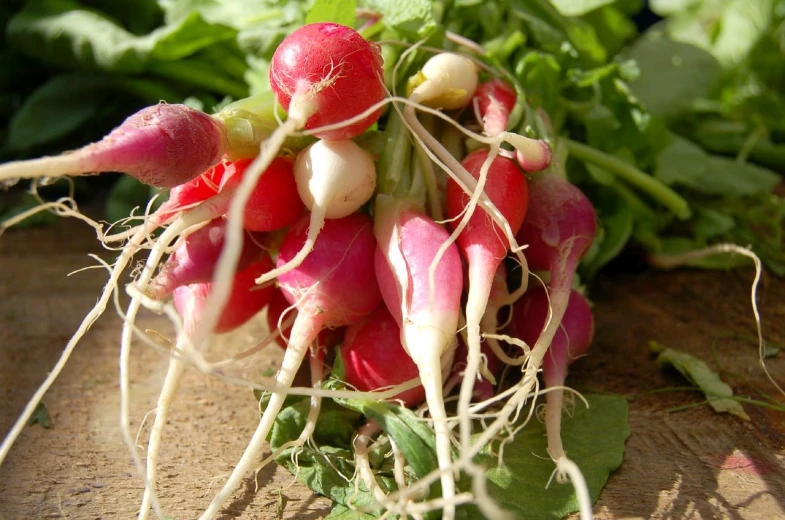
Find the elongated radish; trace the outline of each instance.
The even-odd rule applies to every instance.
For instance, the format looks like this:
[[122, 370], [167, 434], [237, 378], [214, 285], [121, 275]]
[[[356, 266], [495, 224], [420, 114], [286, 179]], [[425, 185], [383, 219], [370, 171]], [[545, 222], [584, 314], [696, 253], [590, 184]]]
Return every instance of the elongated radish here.
[[[407, 354], [401, 343], [401, 333], [399, 325], [386, 306], [382, 305], [367, 318], [348, 327], [341, 350], [341, 357], [345, 371], [344, 380], [353, 387], [361, 391], [369, 391], [400, 384], [418, 377], [419, 373], [417, 366]], [[425, 390], [421, 385], [396, 395], [393, 399], [399, 399], [408, 407], [417, 405], [425, 400]]]
[[[243, 455], [224, 486], [201, 517], [203, 519], [213, 519], [230, 495], [240, 484], [244, 475], [251, 469], [277, 414], [280, 410], [289, 387], [309, 347], [323, 328], [348, 325], [370, 314], [382, 301], [376, 282], [373, 257], [376, 243], [370, 218], [358, 212], [346, 217], [327, 221], [312, 251], [300, 266], [280, 276], [279, 283], [289, 302], [296, 305], [298, 311], [281, 367], [275, 377], [275, 389], [263, 414], [259, 425]], [[278, 265], [284, 264], [296, 255], [306, 241], [310, 217], [305, 216], [287, 232], [279, 252]]]
[[[179, 286], [211, 281], [216, 263], [224, 244], [226, 224], [225, 219], [220, 218], [213, 221], [188, 236], [176, 250], [170, 256], [151, 284], [153, 296], [159, 299], [167, 295]], [[236, 269], [241, 270], [251, 262], [254, 258], [259, 256], [262, 250], [256, 237], [247, 232], [243, 244], [243, 249]]]
[[[509, 251], [510, 244], [502, 230], [489, 219], [485, 211], [476, 211], [457, 239], [458, 244], [467, 260], [469, 286], [466, 313], [468, 348], [467, 364], [461, 389], [459, 403], [461, 447], [469, 447], [471, 428], [469, 407], [480, 363], [481, 324], [497, 270]], [[528, 205], [528, 192], [526, 179], [514, 161], [501, 156], [490, 158], [488, 150], [481, 149], [471, 153], [462, 161], [462, 165], [476, 178], [487, 175], [485, 193], [507, 221], [513, 233], [517, 232], [524, 220]], [[453, 220], [461, 216], [469, 202], [469, 196], [451, 179], [447, 189], [447, 216]]]
[[476, 90], [473, 101], [476, 105], [476, 109], [485, 134], [489, 136], [496, 136], [506, 130], [509, 116], [515, 106], [517, 95], [513, 87], [506, 82], [498, 78], [494, 78], [480, 84]]
[[[298, 313], [296, 306], [290, 304], [281, 290], [276, 289], [271, 297], [266, 316], [268, 328], [272, 332], [280, 329], [280, 334], [276, 336], [275, 340], [282, 348], [286, 348], [290, 337], [293, 323]], [[321, 348], [326, 348], [333, 347], [339, 344], [344, 337], [345, 327], [339, 327], [335, 328], [325, 328], [317, 335], [316, 345]]]
[[446, 231], [406, 201], [397, 201], [378, 195], [374, 230], [379, 244], [376, 254], [376, 274], [385, 303], [401, 329], [401, 340], [404, 348], [417, 366], [434, 426], [437, 454], [441, 475], [442, 495], [445, 501], [444, 518], [455, 518], [455, 476], [448, 468], [452, 462], [450, 434], [443, 400], [441, 358], [455, 347], [455, 337], [459, 319], [463, 276], [460, 255], [454, 244], [447, 248], [438, 261], [435, 273], [435, 284], [440, 290], [431, 293], [428, 275], [429, 267], [449, 237]]
[[[243, 226], [246, 230], [255, 231], [270, 231], [283, 228], [296, 222], [304, 212], [304, 207], [298, 195], [293, 170], [294, 162], [291, 158], [280, 156], [272, 160], [264, 175], [260, 178], [250, 195], [244, 210]], [[222, 177], [220, 185], [220, 191], [237, 189], [252, 159], [241, 159], [227, 165], [226, 170]]]
[[[567, 373], [567, 367], [586, 352], [592, 341], [594, 330], [594, 322], [590, 306], [584, 297], [577, 290], [571, 290], [569, 296], [568, 303], [558, 331], [554, 337], [542, 362], [543, 376], [547, 388], [563, 386]], [[535, 344], [546, 322], [549, 311], [549, 299], [545, 288], [541, 286], [532, 287], [515, 305], [510, 330], [512, 335], [531, 345]], [[562, 445], [560, 432], [563, 394], [563, 390], [555, 389], [546, 394], [546, 427], [548, 438], [548, 452], [555, 461], [566, 456]]]
[[[567, 373], [567, 366], [587, 351], [593, 339], [594, 323], [590, 306], [584, 297], [576, 290], [569, 291], [568, 302], [558, 330], [554, 336], [542, 362], [543, 376], [546, 387], [551, 389], [546, 395], [545, 422], [549, 454], [556, 464], [559, 480], [563, 482], [565, 473], [571, 479], [578, 495], [582, 519], [591, 518], [591, 503], [587, 486], [576, 464], [568, 458], [564, 450], [561, 435], [561, 428], [563, 397], [563, 386]], [[544, 287], [538, 286], [531, 289], [515, 304], [513, 317], [510, 326], [511, 333], [529, 344], [536, 344], [546, 324], [550, 310], [548, 295]]]
[[51, 157], [6, 163], [0, 166], [0, 184], [11, 179], [49, 177], [118, 171], [126, 173], [146, 184], [159, 187], [174, 187], [189, 181], [220, 161], [225, 149], [225, 131], [217, 120], [202, 112], [183, 105], [162, 103], [141, 110], [128, 118], [118, 127], [100, 141], [70, 153]]
[[[254, 282], [255, 278], [272, 267], [272, 263], [266, 253], [261, 253], [255, 261], [237, 273], [233, 283], [231, 295], [222, 313], [216, 328], [217, 333], [229, 332], [242, 325], [264, 308], [268, 303], [273, 291], [272, 287], [257, 287]], [[148, 443], [147, 456], [147, 484], [139, 514], [140, 520], [148, 517], [152, 501], [157, 489], [157, 463], [163, 430], [173, 398], [178, 388], [185, 364], [179, 357], [172, 357], [157, 404], [156, 415]], [[177, 340], [177, 349], [181, 355], [202, 314], [207, 297], [211, 289], [211, 283], [198, 283], [189, 285], [182, 285], [174, 289], [174, 301], [176, 309], [183, 319], [183, 329]]]
[[256, 282], [261, 283], [278, 277], [301, 264], [313, 248], [325, 220], [342, 218], [356, 211], [370, 199], [376, 186], [376, 171], [372, 156], [351, 140], [334, 141], [320, 140], [302, 151], [298, 156], [294, 166], [294, 177], [300, 198], [310, 211], [310, 218], [308, 236], [301, 250], [291, 259], [268, 273]]

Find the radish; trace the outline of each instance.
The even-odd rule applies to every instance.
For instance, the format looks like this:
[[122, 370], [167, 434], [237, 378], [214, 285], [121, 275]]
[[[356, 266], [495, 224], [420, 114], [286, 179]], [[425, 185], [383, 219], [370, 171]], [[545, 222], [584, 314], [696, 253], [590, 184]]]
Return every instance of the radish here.
[[[469, 287], [466, 314], [468, 341], [468, 358], [459, 400], [461, 447], [468, 447], [470, 442], [471, 426], [469, 407], [480, 362], [481, 324], [497, 270], [509, 251], [510, 245], [502, 230], [488, 218], [486, 212], [474, 212], [457, 241], [468, 262], [468, 275]], [[528, 192], [526, 180], [523, 174], [512, 160], [498, 156], [489, 163], [489, 150], [482, 149], [469, 154], [461, 163], [475, 178], [487, 175], [486, 194], [507, 221], [513, 233], [517, 232], [524, 220], [528, 204]], [[456, 219], [461, 215], [469, 202], [469, 197], [452, 179], [447, 186], [447, 213], [449, 218]]]
[[[584, 519], [591, 510], [591, 503], [585, 481], [579, 471], [574, 471], [575, 464], [569, 460], [564, 450], [561, 437], [561, 426], [563, 395], [563, 386], [567, 373], [567, 367], [586, 352], [593, 339], [594, 323], [590, 306], [584, 297], [575, 290], [571, 290], [566, 308], [558, 331], [554, 336], [542, 363], [544, 381], [547, 388], [553, 388], [546, 395], [545, 423], [548, 442], [548, 453], [556, 463], [559, 476], [563, 473], [568, 473], [573, 481], [579, 500]], [[538, 286], [531, 289], [515, 304], [513, 317], [510, 327], [512, 334], [529, 344], [536, 344], [545, 325], [550, 311], [549, 299], [545, 287]]]
[[498, 135], [506, 130], [509, 117], [516, 103], [517, 95], [513, 87], [506, 82], [498, 78], [494, 78], [486, 82], [480, 84], [477, 88], [473, 101], [478, 118], [482, 125], [485, 134], [491, 137]]
[[[250, 195], [244, 210], [243, 226], [246, 230], [255, 231], [270, 231], [283, 228], [296, 222], [304, 212], [304, 207], [298, 195], [293, 170], [293, 160], [287, 157], [279, 156], [273, 160], [262, 178], [260, 178]], [[252, 159], [241, 159], [228, 164], [219, 186], [220, 191], [229, 190], [235, 190], [240, 183]]]
[[[211, 280], [216, 263], [224, 244], [226, 224], [225, 219], [219, 217], [188, 236], [178, 248], [171, 255], [151, 284], [152, 293], [155, 298], [160, 299], [169, 294], [178, 287], [194, 283], [207, 282]], [[238, 270], [242, 269], [261, 253], [261, 249], [257, 237], [246, 232], [241, 255], [238, 264]]]
[[[417, 366], [408, 355], [401, 344], [401, 335], [399, 325], [386, 306], [381, 306], [364, 320], [353, 324], [347, 329], [341, 349], [341, 357], [345, 371], [343, 379], [351, 386], [361, 391], [372, 391], [384, 387], [397, 385], [419, 377]], [[408, 407], [417, 405], [425, 400], [425, 390], [421, 385], [399, 394], [392, 398], [401, 400]]]
[[[243, 455], [224, 486], [201, 517], [203, 520], [214, 518], [224, 503], [241, 483], [243, 477], [251, 468], [283, 404], [287, 389], [291, 386], [294, 376], [308, 349], [324, 327], [337, 327], [351, 324], [370, 314], [382, 302], [374, 272], [374, 252], [376, 243], [370, 218], [358, 212], [343, 218], [327, 220], [311, 254], [296, 268], [281, 276], [279, 282], [288, 301], [297, 306], [298, 312], [280, 370], [276, 373], [275, 389], [262, 416], [260, 423]], [[279, 252], [278, 265], [283, 265], [296, 255], [306, 241], [310, 217], [305, 215], [286, 235]]]
[[417, 366], [434, 426], [443, 497], [445, 501], [444, 518], [453, 519], [455, 512], [455, 479], [451, 468], [451, 440], [443, 399], [441, 360], [443, 355], [452, 357], [459, 318], [463, 277], [460, 255], [455, 245], [448, 246], [438, 261], [434, 279], [440, 291], [432, 293], [427, 275], [429, 267], [440, 252], [441, 246], [449, 238], [446, 232], [411, 203], [393, 200], [379, 194], [376, 208], [375, 231], [379, 244], [376, 254], [376, 274], [385, 303], [401, 329], [401, 341], [406, 351]]
[[351, 140], [334, 141], [320, 140], [308, 147], [299, 154], [294, 166], [294, 177], [300, 198], [311, 212], [307, 239], [302, 248], [292, 259], [266, 274], [256, 282], [262, 283], [280, 276], [301, 264], [313, 248], [325, 219], [339, 219], [355, 212], [370, 199], [376, 186], [376, 173], [373, 157]]
[[[215, 329], [215, 333], [224, 333], [235, 329], [246, 322], [264, 308], [268, 303], [273, 291], [272, 287], [257, 287], [253, 280], [258, 276], [272, 267], [272, 263], [265, 252], [258, 259], [236, 274], [233, 284], [231, 294]], [[173, 398], [177, 389], [186, 364], [178, 357], [172, 357], [157, 405], [155, 421], [150, 434], [147, 452], [147, 482], [142, 504], [139, 513], [140, 520], [148, 517], [152, 501], [157, 489], [157, 462], [163, 430]], [[176, 349], [180, 351], [181, 355], [202, 315], [207, 298], [211, 290], [211, 283], [198, 283], [189, 285], [182, 285], [174, 289], [174, 304], [183, 321], [183, 329], [178, 337]]]
[[[481, 401], [491, 398], [494, 394], [495, 378], [501, 369], [502, 364], [498, 357], [493, 353], [487, 342], [481, 344], [481, 352], [487, 359], [487, 373], [494, 377], [493, 381], [487, 378], [484, 378], [474, 386], [471, 398], [474, 400]], [[455, 353], [455, 357], [450, 374], [450, 378], [445, 385], [445, 393], [450, 393], [455, 386], [464, 379], [464, 372], [467, 366], [467, 357], [468, 351], [465, 343], [459, 334]]]
[[[273, 292], [267, 308], [267, 324], [270, 331], [280, 331], [275, 340], [282, 348], [286, 348], [291, 332], [293, 323], [297, 315], [296, 307], [290, 304], [281, 290], [277, 289]], [[321, 331], [317, 337], [316, 343], [318, 347], [328, 348], [338, 345], [343, 339], [345, 331], [345, 327], [339, 327], [337, 328], [326, 328]]]
[[129, 174], [143, 183], [158, 187], [170, 188], [188, 182], [218, 162], [225, 151], [225, 129], [217, 119], [185, 105], [161, 103], [141, 110], [128, 118], [118, 127], [100, 141], [70, 153], [51, 157], [6, 163], [0, 167], [0, 183], [19, 178], [57, 177], [102, 172], [120, 171]]

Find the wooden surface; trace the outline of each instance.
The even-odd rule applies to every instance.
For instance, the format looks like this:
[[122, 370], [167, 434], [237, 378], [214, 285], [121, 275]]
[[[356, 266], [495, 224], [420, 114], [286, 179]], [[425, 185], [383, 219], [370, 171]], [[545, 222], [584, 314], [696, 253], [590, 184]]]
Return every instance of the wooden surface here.
[[[692, 392], [656, 393], [630, 401], [631, 434], [621, 469], [612, 475], [595, 508], [598, 518], [785, 519], [785, 414], [745, 404], [745, 409], [752, 419], [748, 424], [734, 417], [714, 414], [705, 405], [674, 413], [667, 409], [701, 400]], [[773, 395], [776, 391], [764, 378], [753, 342], [725, 337], [728, 333], [755, 334], [748, 293], [751, 271], [705, 273], [689, 270], [668, 273], [617, 271], [602, 276], [592, 290], [597, 322], [596, 340], [589, 356], [573, 365], [571, 384], [580, 389], [593, 389], [630, 395], [685, 383], [675, 374], [658, 370], [647, 348], [650, 340], [686, 350], [725, 371], [722, 376], [741, 395], [759, 396], [759, 389]], [[0, 471], [0, 519], [50, 518], [133, 518], [143, 491], [119, 432], [118, 378], [119, 320], [111, 307], [83, 340], [66, 369], [44, 400], [55, 427], [28, 426]], [[95, 263], [85, 255], [99, 251], [91, 231], [73, 221], [63, 221], [56, 228], [6, 233], [0, 240], [0, 433], [4, 434], [56, 360], [71, 334], [96, 299], [107, 273], [93, 269], [66, 277], [69, 272]], [[171, 518], [195, 519], [227, 476], [259, 420], [249, 391], [189, 370], [173, 407], [161, 456], [161, 501]], [[317, 519], [327, 514], [330, 503], [296, 484], [288, 472], [269, 466], [237, 492], [222, 518], [276, 518], [280, 494], [288, 498], [283, 518]], [[153, 409], [167, 363], [163, 353], [136, 342], [132, 355], [132, 429], [136, 433], [146, 413]], [[765, 276], [761, 294], [765, 333], [770, 340], [785, 343], [785, 282]], [[216, 358], [252, 344], [259, 327], [253, 323], [216, 347]], [[278, 351], [253, 357], [242, 368], [242, 374], [257, 379], [279, 359]], [[777, 380], [785, 382], [785, 352], [767, 362]], [[140, 324], [168, 332], [162, 318], [145, 313]], [[140, 430], [138, 445], [146, 445], [149, 422]]]

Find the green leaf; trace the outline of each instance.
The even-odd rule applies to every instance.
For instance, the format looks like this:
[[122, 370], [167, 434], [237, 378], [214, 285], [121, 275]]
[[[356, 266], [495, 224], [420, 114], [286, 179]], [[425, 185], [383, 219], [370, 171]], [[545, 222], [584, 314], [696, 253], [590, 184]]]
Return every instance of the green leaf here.
[[607, 5], [613, 4], [616, 0], [551, 0], [553, 4], [560, 13], [565, 16], [579, 16], [587, 13], [591, 11]]
[[673, 41], [655, 32], [649, 32], [636, 42], [625, 57], [636, 60], [640, 70], [640, 76], [629, 85], [633, 92], [653, 115], [672, 116], [695, 99], [707, 95], [720, 76], [722, 69], [718, 61], [708, 52], [692, 45]]
[[655, 342], [651, 342], [651, 350], [658, 353], [656, 361], [660, 368], [668, 366], [677, 370], [688, 380], [699, 387], [709, 401], [709, 403], [714, 410], [721, 413], [729, 413], [746, 420], [750, 419], [739, 402], [732, 399], [733, 393], [731, 387], [722, 381], [717, 374], [713, 371], [701, 360], [683, 351], [666, 347]]
[[[488, 480], [488, 493], [519, 520], [558, 520], [579, 509], [572, 485], [552, 483], [546, 488], [554, 470], [554, 464], [547, 453], [547, 442], [544, 425], [533, 419], [504, 449], [504, 466], [492, 467], [487, 471]], [[562, 438], [567, 455], [578, 465], [586, 480], [593, 502], [597, 499], [610, 473], [620, 466], [623, 457], [625, 442], [630, 433], [627, 417], [627, 403], [624, 398], [615, 396], [586, 395], [589, 405], [588, 410], [578, 398], [573, 413], [564, 413], [562, 419]], [[495, 458], [487, 455], [481, 461], [495, 465]]]
[[379, 517], [374, 515], [368, 514], [350, 509], [342, 504], [335, 503], [331, 511], [325, 519], [326, 520], [372, 520]]
[[11, 121], [6, 145], [12, 152], [20, 152], [57, 141], [75, 131], [104, 111], [102, 104], [112, 96], [111, 82], [107, 79], [70, 75], [61, 75], [52, 78], [26, 98], [24, 103], [14, 115]]
[[427, 0], [365, 0], [364, 6], [381, 14], [383, 23], [388, 27], [400, 32], [404, 35], [418, 39], [430, 34], [436, 26], [433, 10], [433, 3]]
[[315, 0], [308, 12], [304, 23], [308, 24], [320, 22], [331, 22], [340, 24], [351, 27], [354, 27], [355, 18], [356, 0]]
[[708, 240], [723, 235], [735, 227], [735, 222], [733, 217], [716, 210], [708, 208], [696, 208], [695, 216], [695, 220], [693, 224], [693, 230], [697, 238], [701, 240]]
[[635, 218], [633, 211], [624, 199], [614, 198], [598, 207], [602, 236], [601, 240], [596, 241], [597, 245], [595, 251], [591, 251], [586, 255], [583, 266], [589, 277], [593, 277], [601, 268], [616, 257], [623, 249], [632, 235]]
[[698, 146], [683, 138], [674, 136], [671, 142], [658, 157], [655, 176], [668, 185], [679, 184], [709, 195], [740, 196], [769, 193], [779, 182], [779, 176], [770, 170], [747, 163], [743, 163], [722, 157], [709, 155]]
[[84, 70], [99, 70], [133, 74], [143, 73], [146, 64], [151, 58], [172, 61], [186, 57], [214, 43], [234, 38], [237, 32], [232, 28], [208, 23], [197, 13], [192, 13], [175, 24], [162, 27], [145, 36], [137, 36], [129, 32], [98, 12], [89, 10], [70, 0], [33, 0], [8, 23], [8, 38], [12, 45], [29, 55], [60, 68]]
[[34, 411], [27, 424], [30, 425], [38, 424], [44, 428], [49, 429], [53, 427], [53, 421], [46, 408], [43, 402], [39, 402]]

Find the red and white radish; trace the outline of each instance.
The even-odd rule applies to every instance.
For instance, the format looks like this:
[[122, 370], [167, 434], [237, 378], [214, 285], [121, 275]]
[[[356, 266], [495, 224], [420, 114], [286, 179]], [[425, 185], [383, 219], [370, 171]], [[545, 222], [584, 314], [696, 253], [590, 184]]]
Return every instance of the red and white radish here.
[[497, 136], [506, 130], [509, 116], [516, 104], [517, 96], [514, 88], [506, 82], [498, 78], [494, 78], [480, 84], [477, 88], [473, 101], [485, 134], [491, 137]]
[[[272, 267], [272, 263], [266, 253], [262, 253], [244, 269], [238, 272], [234, 279], [231, 294], [215, 329], [215, 333], [224, 333], [235, 329], [245, 323], [264, 308], [268, 303], [273, 291], [273, 287], [259, 287], [254, 283], [255, 278]], [[140, 520], [148, 517], [153, 497], [157, 490], [157, 463], [163, 430], [171, 404], [178, 387], [185, 365], [184, 361], [177, 357], [172, 357], [157, 404], [156, 415], [148, 443], [147, 456], [146, 487], [139, 515]], [[174, 289], [174, 304], [183, 321], [183, 328], [177, 340], [178, 356], [182, 355], [202, 314], [211, 289], [211, 283], [197, 283], [189, 285], [181, 285]]]
[[[464, 448], [470, 445], [471, 425], [468, 407], [470, 403], [480, 363], [481, 324], [497, 270], [509, 251], [510, 244], [501, 229], [489, 219], [484, 210], [474, 213], [456, 240], [468, 262], [468, 277], [469, 285], [466, 314], [468, 341], [468, 359], [460, 394], [459, 407], [461, 444]], [[502, 156], [490, 157], [488, 150], [482, 149], [469, 154], [461, 163], [474, 178], [486, 177], [485, 193], [507, 221], [512, 232], [516, 233], [525, 219], [528, 203], [528, 191], [525, 177], [514, 162]], [[455, 221], [464, 211], [469, 202], [469, 197], [455, 182], [449, 181], [447, 189], [447, 216]]]
[[417, 366], [436, 434], [436, 449], [441, 475], [442, 495], [445, 501], [444, 518], [451, 519], [455, 513], [455, 478], [450, 466], [452, 461], [450, 433], [443, 401], [442, 356], [453, 356], [460, 309], [463, 276], [460, 255], [455, 245], [448, 246], [438, 261], [434, 279], [439, 292], [431, 292], [427, 271], [449, 237], [446, 231], [412, 205], [403, 201], [397, 201], [377, 196], [375, 231], [379, 244], [376, 254], [376, 274], [385, 303], [401, 329], [401, 340], [404, 348]]
[[[348, 327], [341, 350], [341, 357], [344, 368], [344, 382], [361, 391], [373, 391], [384, 387], [398, 385], [419, 377], [418, 367], [407, 354], [402, 345], [400, 327], [386, 306], [382, 305], [367, 318]], [[416, 406], [425, 400], [425, 390], [421, 385], [396, 395], [393, 399], [401, 400], [406, 407]]]
[[225, 130], [218, 120], [202, 112], [180, 104], [166, 104], [162, 103], [141, 110], [128, 118], [118, 127], [100, 141], [70, 153], [37, 159], [11, 162], [0, 165], [0, 184], [11, 179], [51, 177], [118, 171], [126, 173], [143, 183], [158, 187], [170, 188], [188, 182], [218, 162], [225, 152]]
[[[279, 282], [289, 302], [297, 306], [298, 314], [295, 320], [281, 367], [276, 375], [274, 389], [259, 425], [246, 450], [224, 486], [201, 517], [204, 520], [214, 518], [231, 494], [241, 483], [243, 477], [251, 469], [281, 407], [298, 369], [309, 347], [323, 328], [348, 325], [370, 314], [382, 302], [374, 270], [374, 252], [376, 245], [371, 218], [359, 213], [355, 213], [344, 218], [327, 220], [312, 251], [301, 265], [281, 276]], [[304, 216], [287, 234], [279, 250], [278, 265], [283, 265], [296, 255], [307, 239], [310, 217]]]
[[349, 140], [336, 141], [320, 140], [308, 147], [299, 154], [294, 165], [294, 177], [300, 198], [310, 211], [310, 219], [307, 240], [297, 255], [259, 279], [258, 284], [278, 277], [301, 264], [313, 248], [325, 220], [342, 218], [360, 209], [372, 197], [376, 184], [376, 173], [373, 157], [353, 141]]
[[[271, 297], [267, 310], [266, 318], [268, 327], [271, 332], [280, 331], [275, 340], [282, 348], [286, 348], [290, 337], [293, 323], [298, 313], [296, 306], [289, 303], [284, 294], [280, 289], [276, 289]], [[321, 331], [317, 337], [316, 343], [318, 347], [323, 348], [333, 347], [339, 344], [343, 339], [346, 327], [338, 327], [336, 328], [326, 328]]]

